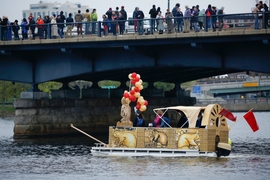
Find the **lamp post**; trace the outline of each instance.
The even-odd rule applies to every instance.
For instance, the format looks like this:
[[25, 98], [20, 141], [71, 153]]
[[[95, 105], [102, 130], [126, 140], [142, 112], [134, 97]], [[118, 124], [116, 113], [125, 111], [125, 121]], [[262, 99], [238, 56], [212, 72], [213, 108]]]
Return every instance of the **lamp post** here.
[[170, 9], [170, 0], [168, 0], [168, 9]]

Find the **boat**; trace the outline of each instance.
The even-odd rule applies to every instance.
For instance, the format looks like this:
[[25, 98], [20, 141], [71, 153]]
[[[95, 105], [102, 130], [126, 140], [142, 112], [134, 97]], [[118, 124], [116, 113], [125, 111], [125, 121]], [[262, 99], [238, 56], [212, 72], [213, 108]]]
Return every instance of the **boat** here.
[[[161, 108], [157, 108], [153, 110], [156, 113], [159, 109], [164, 112], [171, 111], [175, 111], [174, 115], [178, 112], [183, 112], [188, 119], [189, 123], [189, 128], [173, 127], [160, 128], [152, 127], [135, 127], [123, 125], [113, 126], [109, 127], [109, 144], [100, 143], [96, 143], [94, 147], [92, 147], [91, 152], [93, 156], [145, 156], [168, 157], [197, 156], [204, 156], [215, 157], [228, 156], [231, 151], [231, 145], [228, 141], [229, 137], [229, 127], [226, 118], [218, 113], [223, 109], [219, 104], [211, 104], [205, 107], [178, 106]], [[203, 113], [201, 124], [201, 128], [195, 127], [199, 113]]]
[[[108, 144], [106, 144], [71, 125], [75, 129], [85, 134], [98, 142], [91, 149], [91, 154], [94, 156], [144, 156], [167, 157], [198, 156], [205, 156], [214, 157], [229, 156], [231, 149], [231, 145], [229, 142], [229, 128], [226, 117], [220, 112], [224, 109], [218, 104], [210, 104], [204, 107], [190, 106], [184, 106], [162, 107], [153, 109], [153, 111], [157, 117], [161, 119], [167, 127], [153, 127], [151, 122], [147, 127], [134, 127], [131, 121], [131, 114], [130, 101], [135, 102], [137, 98], [136, 110], [145, 111], [148, 103], [139, 93], [143, 89], [142, 82], [139, 74], [133, 73], [128, 76], [134, 86], [130, 88], [130, 92], [125, 91], [121, 101], [121, 113], [122, 119], [114, 126], [109, 126], [109, 133]], [[175, 127], [170, 125], [164, 118], [168, 112]], [[183, 116], [186, 120], [181, 125], [177, 124], [177, 128], [174, 122]]]

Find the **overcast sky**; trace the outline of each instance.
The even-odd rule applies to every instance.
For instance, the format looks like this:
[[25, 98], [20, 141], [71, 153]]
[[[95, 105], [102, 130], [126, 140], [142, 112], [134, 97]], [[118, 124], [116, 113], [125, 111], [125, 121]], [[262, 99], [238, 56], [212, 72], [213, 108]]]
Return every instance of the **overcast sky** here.
[[[161, 11], [164, 13], [168, 6], [168, 0], [68, 0], [70, 2], [79, 2], [83, 5], [89, 5], [89, 8], [96, 8], [100, 20], [101, 15], [105, 13], [111, 6], [113, 10], [117, 7], [125, 6], [125, 8], [128, 13], [132, 13], [137, 5], [141, 10], [143, 10], [146, 17], [149, 17], [149, 11], [154, 3], [157, 7], [161, 7]], [[174, 7], [176, 3], [180, 3], [180, 7], [183, 11], [185, 5], [193, 6], [194, 5], [200, 5], [200, 9], [206, 9], [209, 4], [214, 5], [218, 8], [224, 5], [226, 14], [237, 13], [251, 12], [251, 8], [255, 5], [255, 0], [170, 0], [170, 10]], [[1, 17], [4, 15], [9, 17], [10, 22], [16, 19], [22, 19], [22, 10], [26, 10], [30, 9], [30, 4], [35, 4], [39, 2], [39, 0], [1, 0], [0, 13]], [[48, 2], [54, 2], [56, 1], [62, 3], [66, 2], [67, 0], [45, 0]]]

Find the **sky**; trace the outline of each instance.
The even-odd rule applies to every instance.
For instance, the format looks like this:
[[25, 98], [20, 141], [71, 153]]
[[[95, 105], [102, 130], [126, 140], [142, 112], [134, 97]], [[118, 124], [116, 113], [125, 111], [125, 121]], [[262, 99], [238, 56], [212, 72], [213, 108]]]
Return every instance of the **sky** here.
[[[98, 13], [99, 21], [103, 15], [110, 7], [113, 9], [118, 6], [119, 7], [124, 6], [126, 11], [129, 13], [133, 13], [134, 9], [138, 6], [144, 13], [146, 17], [149, 17], [149, 11], [154, 3], [157, 7], [161, 7], [161, 11], [164, 13], [168, 6], [168, 0], [44, 0], [50, 2], [56, 2], [63, 3], [68, 1], [70, 2], [79, 3], [79, 2], [83, 5], [89, 5], [89, 8], [96, 8]], [[224, 5], [225, 9], [224, 11], [226, 14], [241, 13], [247, 13], [251, 12], [251, 8], [255, 6], [256, 3], [255, 0], [170, 0], [170, 11], [174, 7], [176, 3], [180, 3], [180, 9], [184, 10], [185, 5], [193, 6], [199, 4], [201, 9], [206, 9], [209, 4], [214, 5], [218, 8]], [[26, 10], [30, 9], [30, 4], [35, 4], [39, 3], [39, 0], [1, 0], [0, 13], [1, 18], [4, 15], [8, 17], [10, 21], [14, 21], [16, 19], [22, 19], [22, 10]]]

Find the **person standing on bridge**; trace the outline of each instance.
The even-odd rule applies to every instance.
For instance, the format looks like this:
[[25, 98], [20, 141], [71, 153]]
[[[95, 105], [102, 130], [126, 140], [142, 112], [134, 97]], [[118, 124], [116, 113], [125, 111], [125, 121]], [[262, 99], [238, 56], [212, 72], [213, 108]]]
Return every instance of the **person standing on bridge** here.
[[137, 17], [138, 7], [136, 7], [133, 13], [134, 27], [134, 32], [137, 32], [138, 30], [138, 22]]
[[75, 16], [75, 21], [77, 24], [76, 23], [77, 29], [77, 33], [78, 37], [80, 35], [82, 35], [82, 25], [83, 17], [80, 10], [78, 10], [78, 12]]
[[66, 22], [67, 28], [65, 37], [66, 36], [67, 37], [69, 33], [70, 35], [69, 36], [71, 39], [72, 35], [72, 30], [74, 25], [73, 22], [74, 24], [74, 19], [72, 17], [72, 13], [69, 13], [69, 16], [66, 20]]
[[143, 11], [140, 10], [138, 6], [138, 9], [136, 15], [136, 19], [138, 19], [138, 33], [139, 35], [143, 35], [144, 31], [144, 20], [143, 22], [144, 18], [144, 14]]
[[56, 20], [54, 16], [52, 16], [50, 17], [51, 21], [50, 23], [51, 25], [51, 37], [52, 39], [56, 39], [57, 35], [57, 25], [55, 24], [57, 24]]
[[198, 17], [199, 13], [197, 9], [197, 7], [194, 7], [192, 14], [191, 13], [193, 25], [196, 33], [199, 32], [200, 32], [200, 30], [198, 26]]
[[42, 18], [40, 17], [42, 16], [38, 16], [36, 24], [39, 26], [37, 26], [38, 30], [39, 39], [44, 39], [44, 22]]
[[58, 33], [61, 38], [65, 38], [64, 37], [62, 33], [62, 27], [64, 26], [64, 22], [61, 17], [62, 16], [58, 15], [56, 21], [57, 23]]
[[151, 20], [150, 21], [151, 28], [152, 32], [151, 32], [152, 34], [155, 30], [155, 24], [157, 13], [156, 7], [157, 6], [153, 5], [149, 12]]
[[186, 9], [184, 15], [184, 29], [183, 33], [189, 33], [190, 25], [190, 23], [191, 11], [188, 5], [186, 5], [185, 8]]
[[84, 14], [84, 19], [83, 20], [85, 24], [85, 35], [90, 34], [90, 30], [89, 32], [90, 27], [91, 17], [89, 13], [89, 9], [86, 9], [86, 12]]
[[224, 16], [224, 7], [222, 6], [218, 11], [217, 15], [218, 13], [218, 27], [220, 32], [223, 28], [224, 24], [224, 19], [223, 21], [224, 17], [223, 14]]
[[92, 28], [92, 34], [95, 34], [96, 32], [96, 24], [98, 19], [98, 15], [97, 14], [96, 9], [93, 9], [92, 13], [91, 14]]

